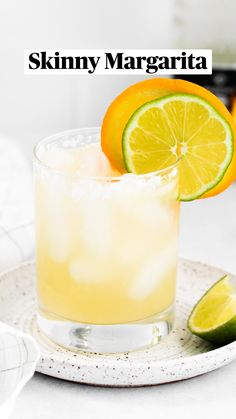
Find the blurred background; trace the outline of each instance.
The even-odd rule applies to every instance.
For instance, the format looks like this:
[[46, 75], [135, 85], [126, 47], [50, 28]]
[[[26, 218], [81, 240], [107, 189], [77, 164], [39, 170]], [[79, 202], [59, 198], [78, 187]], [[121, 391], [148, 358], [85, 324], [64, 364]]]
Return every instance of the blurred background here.
[[173, 0], [160, 1], [156, 0], [121, 0], [117, 2], [106, 0], [2, 0], [0, 7], [0, 58], [1, 62], [0, 73], [0, 135], [15, 139], [29, 156], [33, 145], [41, 138], [52, 133], [76, 127], [100, 124], [105, 110], [112, 98], [131, 83], [140, 80], [140, 77], [118, 76], [24, 76], [23, 71], [23, 52], [25, 48], [73, 48], [153, 48], [168, 47], [171, 29], [171, 13], [173, 5]]
[[15, 140], [29, 158], [33, 146], [39, 139], [52, 133], [76, 127], [101, 124], [104, 112], [111, 100], [123, 89], [132, 83], [140, 80], [139, 76], [27, 76], [23, 75], [23, 51], [27, 48], [76, 48], [166, 48], [170, 47], [191, 48], [214, 47], [214, 56], [218, 61], [228, 62], [233, 60], [236, 37], [236, 33], [234, 28], [236, 7], [234, 0], [120, 0], [116, 2], [107, 0], [0, 0], [0, 136]]

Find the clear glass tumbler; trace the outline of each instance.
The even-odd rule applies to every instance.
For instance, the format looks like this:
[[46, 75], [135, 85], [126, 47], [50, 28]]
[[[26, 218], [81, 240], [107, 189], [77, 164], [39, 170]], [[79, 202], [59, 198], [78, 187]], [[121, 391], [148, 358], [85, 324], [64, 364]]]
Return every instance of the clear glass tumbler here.
[[72, 350], [83, 350], [93, 352], [117, 352], [135, 350], [154, 345], [171, 331], [173, 323], [176, 280], [179, 213], [178, 190], [178, 164], [157, 172], [143, 175], [126, 174], [115, 177], [81, 175], [76, 172], [64, 169], [71, 163], [64, 161], [60, 170], [48, 166], [43, 157], [48, 149], [58, 160], [58, 150], [72, 150], [76, 153], [88, 144], [99, 142], [101, 131], [97, 128], [74, 130], [58, 134], [42, 141], [35, 148], [34, 159], [36, 206], [36, 249], [38, 308], [38, 324], [42, 331], [52, 340]]

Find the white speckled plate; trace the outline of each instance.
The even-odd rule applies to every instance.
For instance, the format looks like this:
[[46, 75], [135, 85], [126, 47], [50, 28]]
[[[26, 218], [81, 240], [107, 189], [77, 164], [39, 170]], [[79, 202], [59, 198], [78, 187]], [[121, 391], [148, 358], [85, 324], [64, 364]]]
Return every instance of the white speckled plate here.
[[194, 303], [210, 286], [224, 274], [220, 269], [212, 267], [196, 262], [181, 260], [179, 266], [177, 301], [177, 316], [175, 328], [165, 340], [152, 349], [141, 351], [111, 355], [89, 354], [83, 352], [73, 353], [52, 343], [39, 332], [35, 317], [36, 305], [34, 264], [23, 265], [5, 274], [0, 277], [0, 320], [31, 334], [39, 344], [41, 351], [41, 357], [37, 367], [38, 372], [62, 379], [83, 383], [106, 386], [134, 386], [153, 385], [190, 378], [213, 370], [229, 363], [236, 357], [236, 342], [219, 348], [214, 348], [202, 340], [190, 334], [186, 329], [186, 319]]

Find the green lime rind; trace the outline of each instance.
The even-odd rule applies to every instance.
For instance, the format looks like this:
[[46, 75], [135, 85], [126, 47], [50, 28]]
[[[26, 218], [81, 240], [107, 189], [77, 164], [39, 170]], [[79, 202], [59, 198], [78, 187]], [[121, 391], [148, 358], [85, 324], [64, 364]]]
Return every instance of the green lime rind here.
[[201, 302], [206, 298], [208, 299], [211, 292], [213, 288], [221, 282], [228, 281], [230, 276], [225, 275], [212, 286], [201, 298], [195, 305], [192, 310], [190, 314], [187, 322], [187, 326], [191, 333], [217, 346], [222, 346], [231, 343], [236, 340], [236, 303], [235, 306], [235, 315], [228, 320], [224, 323], [211, 328], [206, 330], [200, 330], [200, 326], [196, 327], [194, 325], [194, 320], [196, 317], [199, 304]]
[[[191, 94], [173, 93], [160, 98], [147, 102], [139, 107], [132, 115], [128, 121], [124, 129], [122, 137], [122, 148], [124, 164], [127, 172], [139, 174], [133, 169], [131, 154], [129, 150], [129, 135], [133, 128], [137, 126], [136, 122], [143, 112], [147, 110], [154, 105], [162, 106], [171, 99], [175, 98], [181, 98], [182, 100], [186, 100], [192, 97], [195, 101], [203, 104], [209, 111], [212, 114], [220, 121], [224, 127], [227, 134], [227, 154], [220, 171], [218, 175], [212, 182], [205, 184], [200, 190], [193, 194], [189, 195], [183, 195], [180, 190], [179, 197], [179, 201], [191, 201], [201, 197], [215, 187], [219, 183], [221, 182], [232, 160], [234, 151], [234, 137], [232, 129], [230, 125], [224, 117], [210, 104], [205, 100], [197, 95]], [[158, 173], [158, 167], [157, 170]]]

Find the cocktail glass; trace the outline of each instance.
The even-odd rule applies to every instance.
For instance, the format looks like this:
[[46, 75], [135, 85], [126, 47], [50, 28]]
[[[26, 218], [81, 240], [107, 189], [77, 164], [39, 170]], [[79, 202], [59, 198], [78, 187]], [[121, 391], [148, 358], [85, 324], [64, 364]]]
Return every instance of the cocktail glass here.
[[179, 212], [178, 191], [178, 164], [153, 173], [141, 175], [127, 174], [113, 175], [91, 175], [85, 164], [90, 146], [99, 147], [100, 131], [97, 127], [69, 131], [55, 135], [42, 141], [35, 147], [34, 164], [36, 191], [36, 251], [38, 306], [38, 323], [41, 330], [53, 341], [72, 350], [83, 350], [93, 352], [116, 352], [136, 350], [154, 345], [167, 335], [173, 326], [176, 279]]

